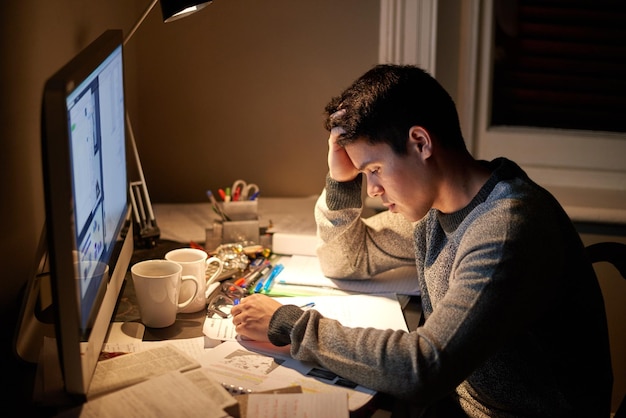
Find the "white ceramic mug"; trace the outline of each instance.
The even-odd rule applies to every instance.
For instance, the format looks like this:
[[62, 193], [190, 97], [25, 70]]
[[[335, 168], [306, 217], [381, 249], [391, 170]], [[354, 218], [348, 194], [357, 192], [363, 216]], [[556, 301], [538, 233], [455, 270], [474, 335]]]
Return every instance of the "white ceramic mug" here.
[[[197, 293], [193, 301], [187, 306], [180, 311], [187, 313], [197, 312], [206, 308], [207, 301], [205, 293], [207, 288], [221, 273], [223, 269], [223, 261], [217, 257], [208, 257], [208, 254], [203, 250], [191, 248], [181, 248], [169, 251], [165, 256], [165, 259], [178, 263], [182, 268], [182, 274], [194, 276], [198, 286], [201, 291]], [[191, 284], [183, 283], [181, 287], [180, 299], [186, 300], [193, 292], [193, 288]], [[210, 277], [207, 277], [207, 267], [213, 263], [217, 263], [217, 268]]]
[[[135, 263], [131, 268], [131, 272], [140, 312], [142, 323], [148, 327], [159, 328], [170, 326], [175, 322], [177, 312], [189, 305], [200, 292], [204, 296], [203, 289], [199, 288], [194, 276], [183, 276], [181, 266], [177, 263], [167, 260], [149, 260]], [[188, 299], [179, 304], [178, 300], [181, 283], [190, 283], [194, 290]]]

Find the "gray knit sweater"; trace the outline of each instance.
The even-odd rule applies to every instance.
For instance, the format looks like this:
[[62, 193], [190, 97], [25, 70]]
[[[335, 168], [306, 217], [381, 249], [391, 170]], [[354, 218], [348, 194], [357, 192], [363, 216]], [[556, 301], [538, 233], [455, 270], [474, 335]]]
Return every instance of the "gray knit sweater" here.
[[387, 330], [347, 328], [313, 310], [303, 311], [293, 306], [279, 308], [272, 320], [269, 335], [271, 341], [278, 345], [291, 343], [291, 354], [296, 359], [314, 361], [346, 378], [422, 407], [443, 400], [459, 406], [468, 416], [529, 417], [608, 417], [612, 380], [604, 304], [593, 269], [585, 259], [583, 246], [569, 219], [555, 199], [546, 191], [531, 181], [521, 169], [511, 161], [501, 158], [488, 163], [493, 174], [468, 206], [448, 215], [432, 209], [420, 222], [411, 224], [400, 215], [384, 212], [366, 219], [361, 218], [361, 178], [343, 184], [329, 179], [316, 207], [317, 230], [324, 244], [317, 251], [325, 275], [337, 278], [366, 278], [399, 265], [416, 264], [425, 320], [424, 325], [409, 333]]

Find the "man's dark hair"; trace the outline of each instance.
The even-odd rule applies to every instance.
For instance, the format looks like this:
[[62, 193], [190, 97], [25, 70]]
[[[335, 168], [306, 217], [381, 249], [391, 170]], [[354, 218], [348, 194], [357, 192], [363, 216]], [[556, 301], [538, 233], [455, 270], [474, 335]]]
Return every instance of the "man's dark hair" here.
[[[443, 146], [449, 148], [466, 149], [461, 130], [455, 104], [445, 89], [430, 75], [419, 67], [404, 65], [377, 65], [358, 79], [339, 96], [333, 98], [325, 109], [327, 118], [325, 123], [326, 129], [330, 130], [335, 127], [342, 127], [345, 131], [338, 140], [338, 144], [343, 146], [360, 138], [364, 139], [371, 143], [388, 143], [396, 154], [403, 155], [407, 153], [406, 147], [409, 129], [414, 126], [421, 126]], [[344, 114], [332, 117], [338, 110], [345, 110]]]

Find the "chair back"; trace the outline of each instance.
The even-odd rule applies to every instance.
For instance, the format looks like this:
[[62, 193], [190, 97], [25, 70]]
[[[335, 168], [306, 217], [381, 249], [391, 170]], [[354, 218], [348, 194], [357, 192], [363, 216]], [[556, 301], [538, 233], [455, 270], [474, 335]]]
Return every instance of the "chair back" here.
[[[607, 262], [613, 265], [619, 272], [623, 279], [626, 279], [626, 244], [615, 242], [599, 242], [586, 247], [587, 255], [591, 263]], [[613, 418], [626, 418], [626, 393], [621, 396], [621, 401]], [[621, 319], [617, 329], [625, 329]], [[615, 363], [617, 359], [613, 358], [615, 370]], [[618, 376], [614, 371], [614, 378]], [[616, 396], [615, 389], [612, 395]], [[609, 329], [611, 332], [611, 327], [609, 323]], [[625, 353], [621, 353], [622, 358]], [[622, 338], [626, 338], [624, 335]]]

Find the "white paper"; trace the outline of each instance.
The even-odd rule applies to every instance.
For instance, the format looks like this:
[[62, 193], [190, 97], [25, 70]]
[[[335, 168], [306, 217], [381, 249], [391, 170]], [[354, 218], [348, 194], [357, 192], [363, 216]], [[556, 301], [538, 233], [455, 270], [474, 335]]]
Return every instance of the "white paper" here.
[[158, 341], [143, 341], [141, 345], [141, 350], [148, 350], [157, 347], [168, 345], [176, 348], [193, 359], [196, 359], [202, 356], [205, 346], [205, 339], [202, 337], [179, 339], [174, 339]]
[[[213, 377], [225, 386], [231, 385], [234, 387], [249, 390], [253, 392], [271, 390], [292, 386], [300, 386], [304, 394], [317, 393], [342, 393], [348, 395], [348, 406], [350, 410], [357, 410], [371, 400], [376, 391], [356, 385], [353, 389], [345, 386], [345, 380], [310, 363], [300, 362], [289, 357], [285, 354], [270, 356], [248, 350], [240, 343], [236, 341], [227, 341], [212, 349], [206, 350], [204, 358], [200, 360], [202, 366], [208, 369]], [[321, 379], [320, 374], [326, 377]]]
[[348, 401], [347, 396], [342, 393], [318, 393], [312, 394], [290, 393], [288, 394], [256, 395], [254, 394], [248, 395], [247, 411], [248, 417], [263, 418], [349, 418]]
[[394, 293], [406, 295], [418, 295], [419, 291], [415, 266], [402, 267], [385, 272], [371, 279], [361, 280], [330, 279], [323, 275], [318, 257], [298, 255], [281, 258], [281, 262], [286, 267], [277, 278], [276, 285], [294, 285], [294, 292], [298, 291], [297, 286], [308, 286], [332, 289], [333, 288], [356, 293]]
[[143, 324], [135, 322], [112, 322], [110, 326], [106, 341], [105, 342], [102, 351], [111, 353], [116, 352], [130, 353], [140, 351], [142, 348], [142, 339], [145, 331], [145, 327]]
[[223, 341], [232, 341], [236, 339], [237, 334], [231, 317], [227, 318], [222, 318], [217, 316], [215, 317], [207, 317], [203, 325], [203, 333], [211, 339]]
[[[312, 307], [326, 317], [340, 321], [344, 326], [355, 327], [370, 327], [382, 329], [391, 329], [408, 331], [401, 306], [395, 294], [385, 294], [381, 295], [317, 296], [303, 296], [274, 298], [284, 304], [291, 304], [302, 306], [312, 302], [316, 305]], [[237, 336], [232, 318], [224, 318], [216, 317], [206, 319], [203, 328], [203, 332], [207, 337], [224, 341], [235, 341]]]

